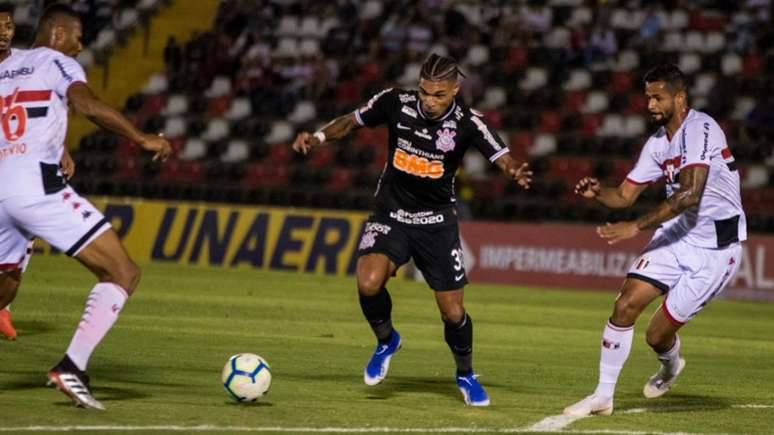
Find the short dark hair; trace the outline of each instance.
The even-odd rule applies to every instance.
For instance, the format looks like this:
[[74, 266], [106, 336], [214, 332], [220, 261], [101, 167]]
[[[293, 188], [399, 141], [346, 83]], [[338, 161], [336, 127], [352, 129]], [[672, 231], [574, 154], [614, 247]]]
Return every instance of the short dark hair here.
[[674, 93], [687, 90], [687, 80], [685, 74], [675, 65], [671, 63], [662, 63], [653, 68], [646, 73], [644, 77], [645, 84], [660, 81], [665, 82], [670, 91]]
[[37, 28], [39, 33], [42, 29], [50, 27], [58, 17], [65, 17], [80, 20], [79, 14], [69, 5], [61, 3], [54, 3], [45, 8], [38, 22]]
[[14, 5], [8, 2], [0, 2], [0, 13], [7, 13], [13, 16], [14, 10]]
[[459, 69], [457, 62], [453, 58], [441, 56], [432, 52], [428, 57], [423, 64], [420, 73], [420, 78], [431, 81], [455, 80], [465, 76]]

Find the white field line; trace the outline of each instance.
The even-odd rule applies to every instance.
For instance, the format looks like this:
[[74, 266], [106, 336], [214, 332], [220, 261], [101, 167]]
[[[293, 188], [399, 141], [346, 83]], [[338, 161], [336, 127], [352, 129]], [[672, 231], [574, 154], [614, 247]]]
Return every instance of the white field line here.
[[545, 418], [529, 427], [527, 430], [537, 432], [555, 432], [560, 431], [574, 422], [580, 419], [588, 417], [589, 416], [577, 416], [555, 415]]

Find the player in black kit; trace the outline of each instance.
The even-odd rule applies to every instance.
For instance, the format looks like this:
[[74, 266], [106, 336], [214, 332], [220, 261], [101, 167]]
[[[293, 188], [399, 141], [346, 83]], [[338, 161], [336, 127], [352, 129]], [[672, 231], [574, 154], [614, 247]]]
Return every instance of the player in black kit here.
[[314, 134], [302, 131], [293, 144], [294, 151], [305, 153], [328, 140], [337, 140], [364, 126], [371, 127], [386, 124], [389, 130], [389, 155], [375, 194], [375, 209], [366, 224], [361, 238], [356, 273], [361, 308], [378, 340], [375, 352], [364, 370], [364, 380], [367, 385], [376, 385], [386, 377], [392, 355], [400, 348], [401, 338], [391, 323], [391, 299], [385, 285], [398, 268], [412, 258], [434, 292], [445, 328], [445, 338], [454, 356], [457, 368], [456, 379], [467, 405], [489, 406], [488, 395], [477, 380], [472, 367], [472, 320], [463, 307], [463, 288], [467, 283], [455, 209], [454, 176], [467, 149], [473, 146], [525, 189], [529, 187], [532, 173], [526, 163], [519, 164], [510, 156], [508, 147], [486, 124], [481, 114], [467, 107], [455, 98], [462, 75], [454, 59], [431, 54], [422, 66], [418, 90], [386, 89], [373, 96], [364, 106], [351, 113], [338, 117]]

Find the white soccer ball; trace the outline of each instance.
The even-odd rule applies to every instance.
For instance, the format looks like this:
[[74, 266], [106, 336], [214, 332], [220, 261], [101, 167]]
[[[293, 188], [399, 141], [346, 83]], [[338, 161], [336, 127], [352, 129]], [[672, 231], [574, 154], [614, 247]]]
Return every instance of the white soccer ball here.
[[271, 371], [267, 362], [261, 357], [255, 354], [249, 353], [242, 353], [230, 357], [222, 372], [222, 381], [226, 390], [235, 400], [240, 402], [247, 401], [254, 401], [268, 392], [271, 384]]

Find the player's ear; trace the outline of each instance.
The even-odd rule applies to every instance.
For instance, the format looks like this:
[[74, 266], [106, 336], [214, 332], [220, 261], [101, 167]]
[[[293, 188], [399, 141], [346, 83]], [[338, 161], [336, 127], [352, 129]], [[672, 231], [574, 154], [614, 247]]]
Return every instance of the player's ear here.
[[452, 94], [455, 96], [458, 94], [460, 88], [460, 84], [458, 80], [455, 80], [453, 86]]
[[66, 32], [64, 26], [60, 25], [56, 25], [52, 30], [51, 35], [51, 39], [52, 45], [57, 45], [57, 46], [65, 40]]

